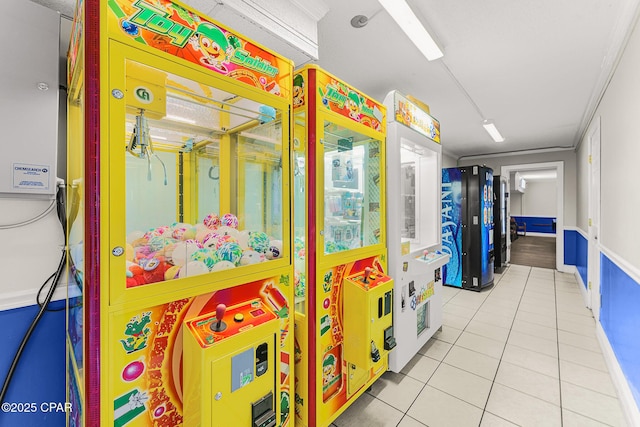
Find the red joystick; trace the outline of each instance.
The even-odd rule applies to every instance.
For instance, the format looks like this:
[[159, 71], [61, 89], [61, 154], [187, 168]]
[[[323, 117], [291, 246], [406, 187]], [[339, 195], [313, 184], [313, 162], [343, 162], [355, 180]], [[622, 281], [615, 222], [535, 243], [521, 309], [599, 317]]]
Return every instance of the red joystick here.
[[364, 270], [364, 274], [363, 283], [368, 283], [369, 277], [372, 271], [373, 270], [369, 267], [366, 267]]
[[426, 261], [427, 257], [427, 256], [429, 252], [428, 250], [424, 250], [423, 255], [423, 257]]
[[226, 312], [226, 305], [221, 303], [216, 308], [216, 317], [217, 321], [216, 323], [212, 323], [210, 327], [212, 331], [216, 332], [220, 332], [224, 331], [227, 327], [226, 323], [222, 320]]

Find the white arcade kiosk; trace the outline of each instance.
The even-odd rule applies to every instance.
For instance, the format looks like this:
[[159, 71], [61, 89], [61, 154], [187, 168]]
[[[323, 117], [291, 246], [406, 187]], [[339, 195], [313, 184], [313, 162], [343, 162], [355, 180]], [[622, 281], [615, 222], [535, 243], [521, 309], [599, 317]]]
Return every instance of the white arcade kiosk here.
[[392, 91], [386, 97], [384, 103], [387, 108], [387, 201], [388, 211], [387, 222], [389, 275], [395, 279], [393, 318], [394, 331], [397, 347], [390, 354], [389, 369], [397, 373], [406, 365], [442, 325], [442, 266], [448, 262], [449, 256], [441, 252], [441, 162], [440, 123], [429, 115], [427, 106], [415, 99], [403, 95], [397, 91]]

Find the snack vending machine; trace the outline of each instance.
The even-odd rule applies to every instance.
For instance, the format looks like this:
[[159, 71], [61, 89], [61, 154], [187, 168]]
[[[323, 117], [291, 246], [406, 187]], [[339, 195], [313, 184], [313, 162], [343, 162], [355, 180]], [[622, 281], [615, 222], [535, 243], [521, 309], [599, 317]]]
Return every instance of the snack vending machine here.
[[393, 281], [386, 273], [385, 190], [385, 107], [344, 82], [315, 66], [308, 66], [297, 71], [294, 77], [294, 180], [295, 338], [295, 404], [296, 426], [328, 426], [379, 377], [388, 369], [388, 353], [395, 345], [392, 321], [393, 301]]
[[387, 221], [389, 256], [389, 274], [395, 279], [394, 294], [394, 329], [397, 347], [389, 356], [389, 369], [399, 373], [403, 368], [442, 325], [442, 268], [450, 257], [442, 251], [440, 198], [441, 194], [441, 166], [440, 123], [429, 114], [428, 107], [416, 99], [407, 97], [397, 91], [392, 91], [385, 97], [385, 105], [390, 113], [387, 117], [387, 159], [386, 166], [388, 181], [386, 194], [389, 207]]
[[293, 269], [291, 252], [290, 159], [292, 63], [180, 3], [167, 0], [79, 0], [70, 44], [68, 105], [69, 113], [68, 177], [70, 185], [68, 223], [71, 281], [76, 292], [68, 298], [68, 391], [75, 412], [69, 414], [68, 425], [100, 426], [293, 426], [293, 325], [289, 318], [293, 303]]
[[474, 165], [476, 166], [455, 167], [442, 169], [442, 237], [443, 251], [451, 256], [443, 270], [443, 279], [445, 285], [478, 291], [494, 283], [493, 201], [493, 170], [487, 167]]

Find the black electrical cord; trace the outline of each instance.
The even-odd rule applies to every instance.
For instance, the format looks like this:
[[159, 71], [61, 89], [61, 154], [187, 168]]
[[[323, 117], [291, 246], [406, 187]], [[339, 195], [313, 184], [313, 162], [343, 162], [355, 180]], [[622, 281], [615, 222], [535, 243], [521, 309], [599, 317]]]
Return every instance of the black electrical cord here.
[[65, 192], [63, 186], [59, 186], [56, 194], [57, 206], [57, 215], [62, 227], [64, 233], [65, 245], [59, 264], [55, 272], [44, 282], [43, 287], [53, 278], [53, 282], [38, 312], [24, 336], [17, 350], [0, 391], [0, 403], [4, 402], [4, 399], [8, 391], [9, 386], [23, 352], [32, 334], [51, 301], [58, 284], [63, 274], [65, 268], [67, 256], [66, 240], [66, 213]]

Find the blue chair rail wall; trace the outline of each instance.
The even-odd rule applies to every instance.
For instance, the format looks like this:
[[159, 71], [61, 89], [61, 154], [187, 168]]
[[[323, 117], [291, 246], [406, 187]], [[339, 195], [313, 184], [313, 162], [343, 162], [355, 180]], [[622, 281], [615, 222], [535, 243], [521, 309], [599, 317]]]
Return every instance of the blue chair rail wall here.
[[517, 224], [526, 224], [526, 232], [529, 233], [529, 232], [551, 234], [556, 235], [556, 217], [542, 217], [522, 216], [518, 216], [512, 215], [511, 217], [515, 219]]

